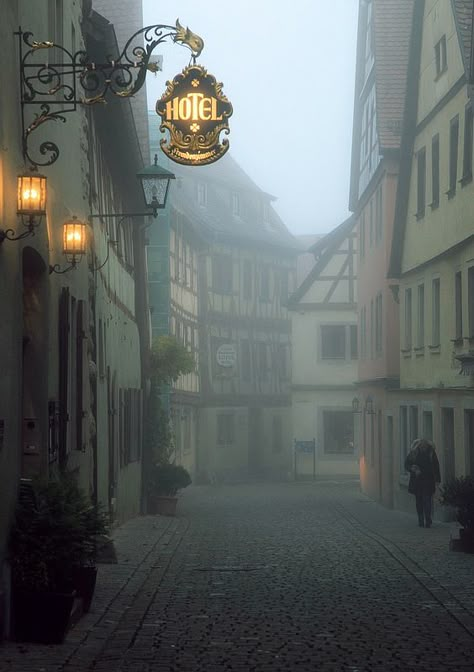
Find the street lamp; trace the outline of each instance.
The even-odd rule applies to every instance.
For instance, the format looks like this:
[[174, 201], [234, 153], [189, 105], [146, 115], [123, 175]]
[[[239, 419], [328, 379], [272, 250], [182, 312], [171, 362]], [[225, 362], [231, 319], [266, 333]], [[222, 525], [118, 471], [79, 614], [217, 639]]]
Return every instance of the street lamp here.
[[172, 172], [163, 167], [158, 164], [158, 156], [156, 153], [154, 159], [154, 164], [147, 167], [137, 173], [137, 177], [141, 180], [146, 206], [152, 209], [153, 218], [158, 216], [158, 209], [165, 209], [170, 182], [175, 176]]
[[50, 274], [54, 272], [60, 274], [65, 273], [71, 269], [75, 269], [86, 252], [86, 224], [73, 216], [71, 220], [67, 220], [63, 225], [63, 252], [69, 264], [69, 266], [61, 270], [60, 266], [56, 264], [49, 267]]
[[0, 230], [0, 245], [6, 240], [14, 241], [23, 239], [27, 237], [35, 235], [35, 230], [40, 224], [43, 216], [46, 212], [47, 180], [45, 176], [33, 171], [21, 175], [17, 178], [17, 214], [21, 216], [26, 230], [16, 236], [14, 229]]

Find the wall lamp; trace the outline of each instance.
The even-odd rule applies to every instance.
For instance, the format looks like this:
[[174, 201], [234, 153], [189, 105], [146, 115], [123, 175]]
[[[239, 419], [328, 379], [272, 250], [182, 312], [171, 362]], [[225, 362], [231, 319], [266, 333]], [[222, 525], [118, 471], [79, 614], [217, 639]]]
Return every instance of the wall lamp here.
[[154, 163], [140, 171], [136, 175], [141, 181], [146, 208], [151, 209], [147, 212], [131, 213], [114, 213], [110, 214], [102, 213], [93, 214], [88, 217], [92, 218], [109, 218], [120, 217], [124, 218], [129, 217], [138, 217], [149, 216], [151, 213], [155, 219], [158, 215], [158, 210], [165, 208], [167, 200], [170, 182], [175, 176], [172, 172], [163, 167], [158, 164], [158, 155], [155, 153]]
[[361, 414], [362, 411], [360, 409], [360, 403], [358, 397], [354, 397], [352, 401], [352, 413], [355, 414]]
[[369, 415], [374, 415], [375, 413], [374, 408], [374, 404], [372, 396], [368, 395], [366, 399], [365, 404], [365, 412]]
[[21, 234], [15, 235], [15, 229], [0, 230], [0, 245], [6, 240], [15, 241], [23, 239], [27, 237], [35, 235], [35, 230], [40, 224], [43, 216], [46, 212], [47, 178], [35, 172], [32, 172], [18, 176], [17, 201], [17, 214], [21, 216], [23, 224], [26, 228]]
[[86, 252], [86, 224], [78, 219], [75, 215], [71, 220], [66, 221], [63, 225], [63, 252], [69, 264], [66, 268], [62, 269], [59, 264], [49, 265], [49, 274], [53, 273], [62, 274], [76, 268], [79, 263]]

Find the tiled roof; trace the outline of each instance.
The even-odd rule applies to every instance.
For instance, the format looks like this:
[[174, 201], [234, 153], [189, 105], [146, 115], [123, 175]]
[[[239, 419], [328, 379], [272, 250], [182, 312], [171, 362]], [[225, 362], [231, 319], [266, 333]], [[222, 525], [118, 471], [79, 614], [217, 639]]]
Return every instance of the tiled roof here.
[[452, 0], [453, 14], [454, 14], [465, 70], [468, 77], [470, 72], [471, 52], [472, 25], [473, 11], [473, 0]]
[[[283, 248], [290, 254], [295, 254], [303, 247], [289, 231], [270, 203], [274, 198], [261, 190], [230, 155], [227, 154], [216, 163], [208, 166], [188, 167], [177, 164], [168, 166], [178, 178], [170, 193], [170, 200], [174, 208], [185, 216], [202, 235], [209, 235], [216, 240], [220, 238], [232, 239], [243, 244], [251, 245], [257, 243]], [[196, 182], [206, 182], [208, 195], [206, 207], [200, 207], [196, 201]], [[242, 200], [240, 217], [233, 215], [230, 203], [233, 191], [241, 194]], [[263, 221], [261, 205], [265, 201], [268, 206], [268, 223]]]
[[400, 147], [405, 98], [409, 45], [411, 30], [414, 0], [373, 0], [374, 41], [375, 61], [376, 96], [378, 132], [379, 141], [381, 149], [396, 149]]

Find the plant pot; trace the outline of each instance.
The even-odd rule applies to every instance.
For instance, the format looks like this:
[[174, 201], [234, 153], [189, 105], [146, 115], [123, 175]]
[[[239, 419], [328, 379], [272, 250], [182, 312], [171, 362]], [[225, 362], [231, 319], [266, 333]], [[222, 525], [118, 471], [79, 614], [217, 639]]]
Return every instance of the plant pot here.
[[89, 611], [95, 589], [97, 576], [97, 567], [93, 566], [85, 566], [81, 567], [78, 567], [73, 570], [73, 584], [78, 596], [82, 601], [82, 609], [83, 613], [87, 613]]
[[75, 595], [74, 591], [69, 593], [32, 592], [14, 588], [12, 592], [12, 637], [17, 641], [50, 644], [59, 644], [63, 642], [68, 628], [71, 611]]
[[459, 531], [460, 540], [464, 551], [470, 553], [474, 553], [474, 530], [470, 528], [461, 528]]
[[148, 500], [148, 513], [153, 514], [158, 514], [166, 516], [175, 516], [178, 498], [174, 496], [167, 496], [149, 495]]

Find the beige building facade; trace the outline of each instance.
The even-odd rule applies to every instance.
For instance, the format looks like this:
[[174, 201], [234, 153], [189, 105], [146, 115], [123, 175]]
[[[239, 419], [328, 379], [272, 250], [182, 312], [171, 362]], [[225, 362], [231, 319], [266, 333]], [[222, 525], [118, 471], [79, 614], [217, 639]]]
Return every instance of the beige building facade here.
[[474, 474], [474, 318], [474, 241], [472, 227], [472, 202], [473, 113], [467, 85], [470, 69], [472, 7], [466, 8], [465, 3], [427, 0], [415, 7], [410, 65], [412, 72], [408, 86], [413, 95], [405, 116], [404, 177], [399, 186], [390, 273], [400, 281], [400, 391], [393, 398], [393, 414], [396, 431], [396, 502], [401, 507], [409, 505], [403, 463], [411, 441], [420, 436], [433, 439], [439, 453], [443, 482], [454, 476]]
[[357, 276], [356, 267], [357, 257], [355, 221], [351, 218], [309, 248], [315, 259], [313, 268], [289, 300], [292, 325], [292, 426], [293, 474], [296, 479], [326, 476], [359, 476], [358, 451], [354, 441], [352, 403], [356, 391], [355, 382], [357, 375]]

